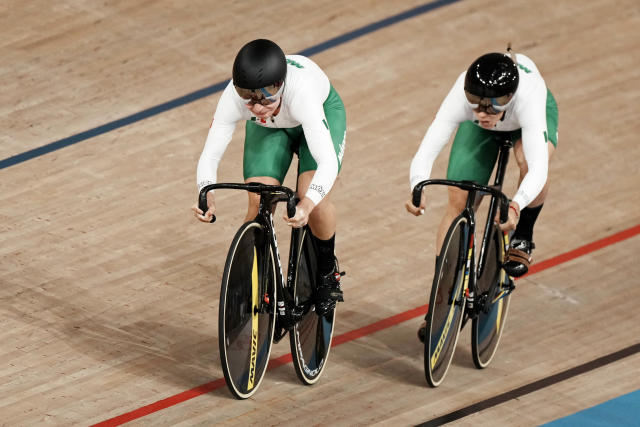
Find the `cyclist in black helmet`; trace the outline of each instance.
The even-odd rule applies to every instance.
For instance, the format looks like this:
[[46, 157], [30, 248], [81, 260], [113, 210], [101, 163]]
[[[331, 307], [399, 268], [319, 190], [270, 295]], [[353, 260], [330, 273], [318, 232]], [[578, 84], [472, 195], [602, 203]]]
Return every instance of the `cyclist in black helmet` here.
[[[509, 136], [514, 143], [514, 153], [520, 172], [519, 187], [510, 204], [508, 221], [500, 226], [504, 230], [515, 230], [511, 241], [505, 271], [516, 278], [527, 273], [531, 260], [533, 228], [546, 196], [548, 187], [547, 178], [549, 160], [555, 150], [558, 138], [558, 109], [554, 98], [532, 60], [521, 54], [510, 54], [494, 53], [485, 54], [474, 61], [465, 73], [461, 74], [443, 102], [433, 122], [426, 133], [411, 165], [410, 178], [412, 188], [420, 181], [429, 178], [434, 160], [457, 128], [451, 151], [446, 178], [454, 180], [468, 180], [487, 185], [497, 157], [498, 149], [491, 134], [500, 131]], [[449, 204], [438, 230], [436, 247], [439, 251], [450, 223], [465, 207], [466, 191], [449, 186]], [[424, 194], [419, 208], [415, 208], [409, 200], [406, 204], [407, 210], [416, 216], [424, 212], [426, 202]]]
[[[285, 55], [279, 46], [270, 40], [258, 39], [248, 43], [239, 50], [233, 65], [233, 78], [221, 95], [197, 169], [198, 190], [217, 180], [217, 167], [238, 122], [245, 122], [243, 172], [245, 181], [277, 185], [282, 183], [295, 152], [299, 158], [297, 188], [300, 199], [294, 217], [288, 218], [284, 213], [284, 218], [291, 227], [302, 227], [308, 223], [316, 240], [319, 253], [318, 263], [321, 276], [320, 300], [315, 306], [320, 315], [334, 308], [337, 301], [343, 300], [339, 274], [334, 252], [336, 221], [335, 207], [328, 196], [340, 170], [345, 147], [346, 127], [345, 109], [341, 99], [324, 72], [311, 59], [297, 55]], [[213, 192], [207, 194], [208, 211], [202, 212], [195, 204], [192, 209], [199, 220], [209, 222], [216, 209]], [[258, 211], [259, 195], [249, 193], [249, 202], [246, 220], [254, 219]]]

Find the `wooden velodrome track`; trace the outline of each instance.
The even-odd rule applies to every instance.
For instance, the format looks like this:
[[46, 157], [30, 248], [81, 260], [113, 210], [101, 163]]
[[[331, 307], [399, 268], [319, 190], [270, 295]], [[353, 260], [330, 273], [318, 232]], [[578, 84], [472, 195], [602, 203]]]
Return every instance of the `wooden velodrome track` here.
[[[5, 0], [0, 6], [2, 87], [0, 157], [0, 425], [115, 425], [128, 421], [141, 425], [281, 424], [288, 425], [413, 425], [468, 408], [456, 421], [464, 425], [534, 425], [557, 419], [640, 388], [640, 279], [639, 146], [640, 62], [637, 49], [640, 5], [637, 1], [445, 1], [417, 10], [427, 0], [326, 2], [150, 1], [58, 2]], [[229, 79], [233, 59], [241, 44], [258, 37], [274, 39], [287, 53], [306, 52], [326, 71], [345, 102], [348, 116], [347, 148], [342, 172], [332, 194], [340, 215], [336, 249], [344, 270], [345, 302], [339, 308], [334, 344], [323, 379], [313, 387], [302, 386], [295, 376], [284, 341], [273, 348], [271, 368], [256, 395], [247, 401], [235, 401], [223, 385], [217, 345], [217, 310], [220, 279], [228, 246], [245, 213], [246, 196], [232, 192], [218, 192], [218, 223], [211, 225], [196, 222], [189, 208], [196, 198], [195, 169], [220, 92], [215, 85]], [[441, 388], [428, 389], [423, 374], [422, 347], [414, 335], [422, 316], [433, 269], [435, 231], [445, 202], [445, 191], [433, 190], [427, 215], [415, 219], [403, 210], [409, 194], [408, 165], [438, 106], [458, 74], [482, 53], [504, 49], [507, 42], [536, 61], [560, 108], [560, 142], [550, 170], [551, 192], [536, 228], [536, 272], [518, 281], [501, 347], [490, 368], [476, 371], [471, 361], [468, 329], [462, 332], [453, 366]], [[241, 181], [242, 127], [238, 129], [221, 165], [219, 181]], [[435, 164], [433, 177], [445, 175], [448, 146]], [[513, 195], [516, 173], [511, 161], [507, 191]], [[278, 222], [283, 253], [288, 249], [285, 226]]]

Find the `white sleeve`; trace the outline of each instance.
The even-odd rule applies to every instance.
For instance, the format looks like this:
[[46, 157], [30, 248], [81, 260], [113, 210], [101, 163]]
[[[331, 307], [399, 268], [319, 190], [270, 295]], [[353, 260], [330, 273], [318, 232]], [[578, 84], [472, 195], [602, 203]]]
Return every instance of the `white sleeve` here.
[[522, 133], [522, 146], [525, 159], [527, 163], [528, 171], [520, 185], [513, 199], [522, 209], [535, 199], [546, 183], [548, 172], [548, 142], [546, 119], [546, 88], [543, 86], [531, 94], [524, 106], [526, 110], [521, 113]]
[[471, 109], [468, 105], [465, 98], [463, 86], [465, 73], [462, 73], [444, 100], [434, 120], [428, 129], [422, 140], [421, 144], [411, 163], [410, 172], [410, 179], [411, 191], [419, 181], [429, 179], [434, 161], [442, 149], [447, 143], [455, 130], [460, 123], [468, 119]]
[[218, 165], [231, 139], [236, 126], [237, 122], [243, 119], [242, 105], [238, 101], [235, 91], [230, 82], [220, 97], [206, 141], [197, 166], [197, 186], [200, 191], [205, 185], [216, 183]]
[[298, 101], [292, 105], [292, 116], [301, 123], [310, 153], [318, 165], [305, 196], [312, 200], [315, 206], [330, 192], [338, 174], [338, 161], [323, 108], [323, 100], [310, 90], [303, 96], [296, 97]]

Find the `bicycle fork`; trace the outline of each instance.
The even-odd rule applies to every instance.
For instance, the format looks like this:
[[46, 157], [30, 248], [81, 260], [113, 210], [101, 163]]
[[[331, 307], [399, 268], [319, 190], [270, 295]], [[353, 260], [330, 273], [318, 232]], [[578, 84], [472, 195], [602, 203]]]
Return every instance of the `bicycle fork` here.
[[[475, 228], [476, 226], [473, 214], [467, 215], [468, 225], [466, 232], [468, 233], [464, 240], [469, 242], [469, 246], [467, 252], [465, 270], [465, 280], [463, 292], [466, 299], [466, 312], [474, 307], [476, 285], [475, 262]], [[468, 213], [474, 209], [476, 195], [475, 191], [471, 191], [468, 196], [465, 209], [466, 209]]]
[[292, 240], [289, 255], [287, 276], [285, 281], [278, 249], [277, 248], [277, 240], [274, 233], [270, 237], [271, 244], [274, 246], [274, 250], [277, 254], [279, 278], [277, 285], [279, 298], [275, 301], [279, 325], [287, 331], [291, 330], [304, 314], [302, 310], [297, 307], [291, 292], [292, 285], [295, 279], [296, 269], [296, 257], [299, 251], [301, 229], [292, 229]]
[[269, 215], [264, 215], [264, 219], [270, 224], [264, 227], [265, 231], [264, 237], [266, 241], [261, 244], [257, 244], [262, 252], [261, 262], [260, 266], [262, 273], [260, 277], [257, 293], [257, 303], [254, 309], [256, 312], [265, 313], [276, 314], [276, 306], [280, 312], [279, 303], [273, 295], [269, 294], [269, 286], [267, 282], [271, 276], [269, 272], [269, 266], [271, 258], [271, 253], [275, 254], [278, 270], [275, 275], [276, 283], [273, 284], [274, 288], [280, 288], [279, 284], [282, 280], [282, 271], [280, 258], [277, 243], [273, 229], [272, 215], [270, 212]]

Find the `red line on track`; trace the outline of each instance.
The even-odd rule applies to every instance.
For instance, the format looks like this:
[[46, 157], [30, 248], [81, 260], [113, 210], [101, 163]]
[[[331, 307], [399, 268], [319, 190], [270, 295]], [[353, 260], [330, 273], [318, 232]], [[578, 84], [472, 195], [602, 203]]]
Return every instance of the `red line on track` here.
[[199, 386], [170, 397], [166, 398], [124, 414], [115, 417], [99, 423], [94, 426], [118, 426], [130, 421], [143, 417], [150, 414], [186, 401], [219, 388], [225, 385], [224, 377], [216, 380]]
[[532, 265], [528, 273], [529, 274], [533, 274], [572, 260], [605, 247], [619, 242], [632, 237], [640, 233], [640, 224], [612, 235], [601, 239], [565, 253]]
[[[142, 407], [99, 423], [93, 426], [117, 426], [178, 404], [220, 388], [226, 384], [223, 377], [213, 381]], [[612, 235], [535, 264], [531, 267], [527, 276], [553, 267], [640, 234], [640, 224]], [[333, 338], [332, 343], [333, 347], [349, 342], [422, 315], [427, 312], [427, 304], [406, 311], [378, 321], [369, 325], [347, 332]], [[293, 361], [290, 353], [274, 359], [270, 360], [268, 370], [274, 369]]]

